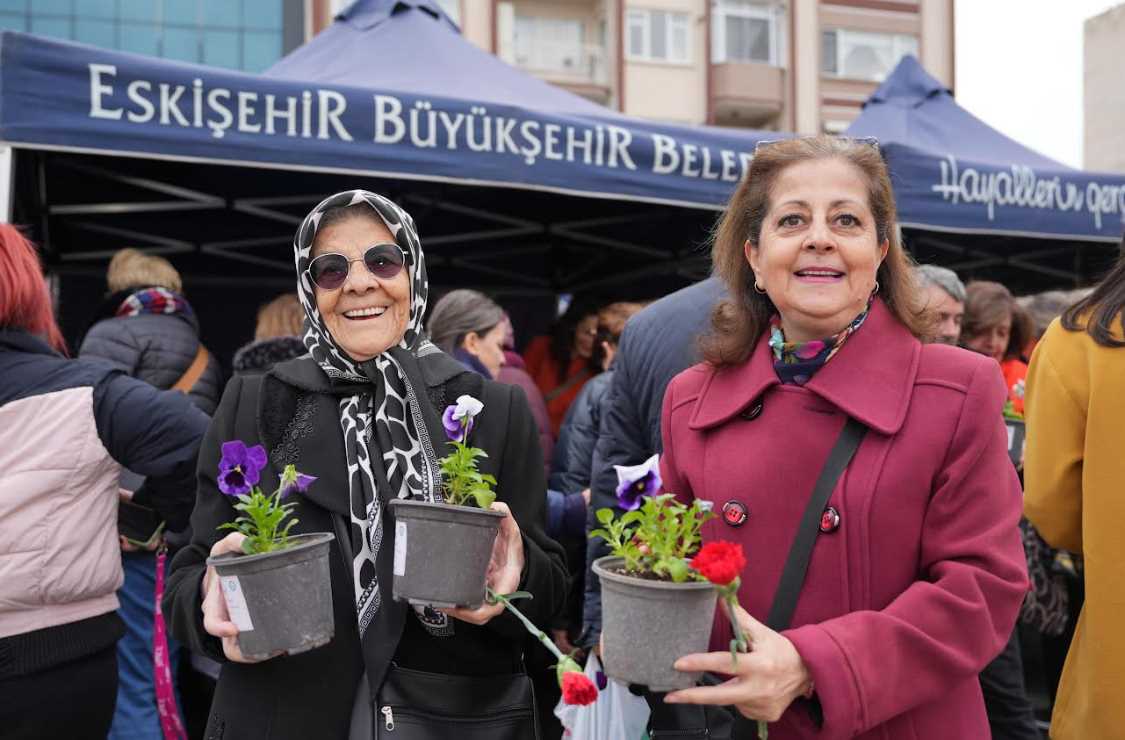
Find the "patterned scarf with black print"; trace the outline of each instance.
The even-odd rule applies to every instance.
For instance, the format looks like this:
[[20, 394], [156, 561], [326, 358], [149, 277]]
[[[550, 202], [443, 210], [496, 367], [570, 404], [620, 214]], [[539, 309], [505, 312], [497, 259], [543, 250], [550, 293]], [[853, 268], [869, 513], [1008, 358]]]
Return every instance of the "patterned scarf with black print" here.
[[[340, 422], [343, 433], [348, 471], [353, 557], [352, 572], [359, 633], [367, 655], [371, 643], [387, 648], [397, 643], [401, 620], [380, 618], [381, 612], [398, 611], [400, 605], [383, 603], [391, 583], [382, 583], [379, 574], [389, 572], [385, 565], [384, 503], [379, 494], [380, 480], [390, 489], [383, 498], [418, 498], [428, 501], [442, 501], [440, 471], [422, 405], [428, 403], [417, 367], [417, 357], [440, 351], [425, 338], [422, 328], [429, 289], [424, 257], [412, 218], [389, 199], [367, 191], [353, 190], [329, 196], [308, 214], [298, 230], [294, 243], [299, 296], [308, 320], [303, 342], [315, 361], [332, 380], [364, 383], [371, 391], [343, 397], [340, 402]], [[328, 210], [364, 203], [375, 211], [407, 255], [410, 290], [410, 308], [407, 328], [400, 343], [365, 363], [356, 362], [333, 340], [316, 305], [315, 287], [307, 270], [320, 221]], [[419, 607], [416, 612], [429, 632], [439, 637], [452, 634], [452, 624], [444, 614]], [[389, 658], [381, 648], [373, 651], [381, 660]], [[371, 629], [382, 621], [381, 629]]]

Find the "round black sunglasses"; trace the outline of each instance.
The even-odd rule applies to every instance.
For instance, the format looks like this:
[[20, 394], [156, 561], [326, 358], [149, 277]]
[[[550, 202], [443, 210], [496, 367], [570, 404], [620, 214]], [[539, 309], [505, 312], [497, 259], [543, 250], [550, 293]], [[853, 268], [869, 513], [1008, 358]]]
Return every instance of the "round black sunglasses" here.
[[353, 262], [363, 262], [372, 275], [381, 280], [392, 279], [399, 274], [407, 260], [407, 255], [397, 244], [381, 243], [367, 248], [361, 258], [349, 260], [345, 255], [337, 253], [328, 253], [320, 255], [311, 261], [307, 270], [311, 279], [316, 286], [324, 290], [334, 290], [340, 288], [346, 280]]

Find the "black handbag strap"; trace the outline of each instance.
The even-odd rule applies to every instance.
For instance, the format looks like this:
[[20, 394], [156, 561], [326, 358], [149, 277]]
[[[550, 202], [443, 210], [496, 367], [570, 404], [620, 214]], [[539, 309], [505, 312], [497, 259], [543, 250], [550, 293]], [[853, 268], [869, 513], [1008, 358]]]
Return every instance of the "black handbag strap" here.
[[822, 469], [801, 519], [785, 563], [779, 583], [766, 623], [769, 628], [775, 631], [782, 631], [789, 626], [804, 581], [824, 510], [841, 475], [854, 456], [867, 431], [867, 427], [849, 416]]

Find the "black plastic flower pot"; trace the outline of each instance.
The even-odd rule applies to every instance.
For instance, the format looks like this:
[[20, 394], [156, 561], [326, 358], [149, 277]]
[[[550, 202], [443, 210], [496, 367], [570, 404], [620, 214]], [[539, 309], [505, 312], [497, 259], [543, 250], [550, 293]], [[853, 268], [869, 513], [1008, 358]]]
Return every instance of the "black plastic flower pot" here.
[[498, 511], [404, 499], [397, 499], [389, 502], [395, 517], [395, 545], [393, 575], [393, 595], [395, 599], [413, 604], [447, 608], [479, 606], [485, 599], [486, 577], [494, 543], [504, 514]]
[[702, 674], [679, 672], [672, 667], [675, 661], [685, 655], [708, 651], [717, 598], [714, 588], [709, 582], [675, 582], [644, 579], [619, 572], [624, 563], [624, 558], [608, 556], [594, 561], [593, 570], [600, 580], [602, 595], [602, 663], [607, 676], [623, 682], [648, 686], [653, 692], [662, 692], [694, 686]]
[[252, 659], [263, 659], [282, 654], [294, 655], [327, 644], [335, 635], [329, 567], [329, 551], [334, 535], [328, 532], [291, 536], [287, 548], [266, 553], [248, 555], [229, 553], [207, 559], [207, 564], [215, 567], [231, 619], [240, 629], [237, 639], [242, 655]]

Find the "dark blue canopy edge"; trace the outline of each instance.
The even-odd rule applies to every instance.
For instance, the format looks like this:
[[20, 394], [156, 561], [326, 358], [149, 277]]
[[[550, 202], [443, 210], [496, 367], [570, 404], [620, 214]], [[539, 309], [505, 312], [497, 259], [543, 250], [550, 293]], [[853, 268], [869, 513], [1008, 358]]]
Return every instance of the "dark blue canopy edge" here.
[[847, 131], [848, 135], [877, 137], [891, 169], [900, 219], [904, 227], [947, 232], [1090, 241], [1119, 241], [1125, 221], [1125, 176], [1111, 174], [1087, 173], [1060, 164], [999, 133], [958, 105], [948, 89], [925, 71], [915, 58], [907, 55], [864, 105], [864, 110]]
[[[518, 188], [720, 210], [747, 168], [757, 140], [777, 133], [666, 125], [630, 119], [511, 68], [463, 40], [431, 0], [359, 2], [332, 27], [261, 76], [173, 62], [11, 32], [0, 33], [0, 142], [20, 148], [48, 149]], [[390, 87], [366, 83], [368, 77], [386, 74]]]

